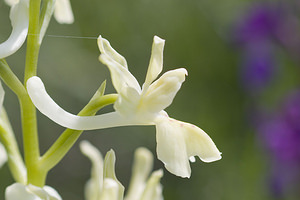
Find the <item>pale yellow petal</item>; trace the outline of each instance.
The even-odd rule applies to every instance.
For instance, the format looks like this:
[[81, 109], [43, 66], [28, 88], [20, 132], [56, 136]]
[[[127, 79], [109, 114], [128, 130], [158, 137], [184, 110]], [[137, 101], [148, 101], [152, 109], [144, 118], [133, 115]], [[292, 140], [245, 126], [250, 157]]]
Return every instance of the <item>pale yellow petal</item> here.
[[109, 69], [111, 74], [111, 78], [114, 86], [117, 92], [120, 93], [125, 87], [125, 89], [129, 87], [134, 89], [139, 93], [141, 92], [141, 88], [140, 88], [139, 84], [135, 78], [128, 70], [127, 64], [125, 58], [115, 51], [110, 45], [108, 41], [100, 36], [99, 35], [98, 42], [98, 46], [100, 50], [101, 54], [99, 58], [102, 63], [106, 65]]
[[28, 185], [26, 186], [22, 184], [18, 183], [14, 183], [6, 188], [5, 195], [5, 200], [62, 200], [62, 199], [56, 190], [49, 186], [45, 186], [42, 188], [32, 185]]
[[196, 126], [188, 123], [183, 122], [164, 116], [157, 120], [156, 125], [157, 134], [156, 138], [157, 142], [157, 153], [158, 157], [165, 165], [166, 169], [172, 173], [178, 176], [185, 177], [190, 177], [191, 171], [189, 161], [190, 156], [198, 156], [202, 161], [206, 162], [210, 162], [215, 161], [221, 159], [221, 154], [212, 140], [203, 130]]
[[134, 161], [132, 170], [132, 174], [127, 194], [125, 198], [125, 200], [140, 200], [146, 186], [146, 181], [152, 169], [153, 165], [153, 155], [148, 149], [141, 147], [135, 151], [134, 157]]
[[116, 176], [115, 171], [115, 165], [116, 159], [115, 154], [113, 150], [110, 150], [106, 155], [104, 161], [104, 170], [103, 175], [104, 173], [104, 179], [108, 179], [107, 178], [114, 180], [115, 184], [116, 182], [118, 186], [118, 199], [122, 199], [123, 197], [125, 188], [124, 187], [119, 181]]
[[4, 0], [6, 4], [9, 4], [7, 5], [12, 6], [18, 3], [20, 1], [18, 0]]
[[121, 200], [124, 198], [120, 197], [119, 196], [119, 184], [114, 180], [110, 178], [105, 178], [104, 181], [103, 189], [100, 198], [97, 200]]
[[70, 24], [74, 22], [74, 16], [72, 10], [71, 5], [69, 0], [56, 0], [54, 14], [54, 16], [57, 21], [58, 22], [62, 24]]
[[152, 49], [150, 61], [143, 89], [147, 89], [149, 86], [157, 77], [161, 72], [163, 68], [163, 52], [165, 41], [157, 36], [154, 36], [152, 47]]
[[160, 78], [150, 85], [150, 86], [146, 93], [142, 97], [142, 103], [138, 106], [140, 106], [141, 111], [146, 113], [149, 112], [157, 113], [169, 106], [172, 102], [175, 96], [176, 95], [185, 79], [187, 72], [184, 68], [179, 68], [181, 69], [177, 69], [169, 71], [163, 74]]
[[80, 149], [83, 154], [89, 158], [92, 164], [91, 171], [91, 177], [89, 180], [86, 184], [85, 189], [85, 199], [88, 200], [98, 200], [100, 196], [102, 190], [103, 182], [103, 158], [99, 150], [95, 147], [89, 142], [85, 140], [80, 143]]

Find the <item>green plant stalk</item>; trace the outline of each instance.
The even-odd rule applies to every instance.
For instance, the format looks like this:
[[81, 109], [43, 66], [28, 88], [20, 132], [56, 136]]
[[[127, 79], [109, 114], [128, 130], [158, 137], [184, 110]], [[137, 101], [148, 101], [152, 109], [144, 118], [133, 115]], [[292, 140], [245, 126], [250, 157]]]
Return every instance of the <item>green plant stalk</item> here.
[[6, 59], [0, 59], [0, 76], [2, 79], [6, 84], [19, 98], [19, 99], [23, 97], [22, 96], [27, 95], [25, 88], [21, 82], [18, 78], [12, 71], [5, 60]]
[[[20, 97], [21, 110], [21, 114], [23, 133], [24, 156], [27, 169], [28, 183], [41, 187], [45, 184], [41, 181], [41, 176], [38, 164], [40, 154], [37, 127], [36, 110], [30, 99], [28, 95]], [[29, 15], [29, 25], [27, 41], [27, 47], [25, 68], [24, 79], [24, 84], [26, 87], [26, 83], [29, 78], [36, 75], [38, 58], [39, 50], [40, 46], [39, 41], [39, 20], [41, 0], [30, 0]]]
[[1, 114], [0, 127], [0, 140], [4, 146], [6, 150], [8, 157], [8, 164], [13, 177], [15, 181], [24, 184], [28, 183], [27, 182], [27, 177], [26, 168], [23, 160], [19, 150], [17, 142], [10, 124], [6, 113], [4, 109], [2, 108], [3, 110]]
[[[82, 133], [83, 131], [68, 129], [67, 128], [57, 140], [41, 158], [40, 163], [40, 168], [48, 170], [46, 172], [46, 173], [51, 169], [58, 163], [61, 161], [61, 160], [66, 154], [74, 144]], [[90, 101], [79, 113], [78, 115], [81, 116], [90, 116], [95, 115], [97, 111], [106, 106], [114, 103], [116, 100], [118, 96], [117, 94], [108, 94], [110, 95], [106, 95], [99, 97], [101, 98], [95, 98]]]
[[[8, 161], [9, 167], [15, 181], [23, 184], [27, 184], [26, 168], [18, 147], [13, 131], [11, 127], [5, 111], [1, 112], [0, 129], [0, 139], [5, 147], [8, 155]], [[21, 97], [28, 95], [23, 85], [18, 78], [12, 71], [5, 60], [6, 59], [0, 59], [0, 75], [2, 79], [11, 90], [18, 96], [20, 101]]]

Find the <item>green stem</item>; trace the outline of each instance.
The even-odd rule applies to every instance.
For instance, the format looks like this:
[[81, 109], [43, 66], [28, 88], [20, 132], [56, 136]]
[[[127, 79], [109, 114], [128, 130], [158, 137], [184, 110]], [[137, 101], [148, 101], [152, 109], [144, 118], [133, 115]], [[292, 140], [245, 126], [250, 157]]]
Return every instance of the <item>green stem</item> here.
[[16, 140], [12, 129], [5, 111], [2, 107], [3, 110], [1, 114], [0, 125], [0, 140], [5, 147], [8, 157], [8, 164], [11, 172], [15, 181], [24, 184], [28, 183], [27, 182], [26, 168], [23, 160], [19, 150], [18, 145]]
[[6, 59], [0, 59], [0, 75], [2, 79], [11, 90], [20, 98], [25, 95], [27, 95], [27, 93], [23, 85], [16, 75], [14, 74], [10, 68], [5, 60]]
[[[53, 168], [66, 154], [74, 144], [82, 133], [83, 131], [74, 130], [70, 129], [66, 129], [53, 145], [50, 148], [42, 157], [41, 160], [41, 164], [42, 168], [49, 170]], [[116, 94], [111, 94], [107, 95], [101, 96], [101, 98], [97, 100], [97, 98], [93, 99], [80, 111], [78, 115], [81, 116], [88, 116], [95, 115], [97, 111], [106, 106], [112, 104], [116, 101], [118, 95]]]
[[40, 10], [40, 6], [41, 0], [30, 0], [30, 6], [29, 25], [27, 41], [26, 64], [25, 62], [25, 75], [24, 82], [26, 86], [26, 81], [31, 77], [36, 75], [38, 59], [40, 45], [39, 42], [39, 35], [40, 27], [39, 20]]
[[[36, 114], [36, 110], [30, 99], [28, 95], [27, 95], [20, 98], [21, 108], [21, 113], [23, 132], [24, 153], [25, 161], [27, 169], [28, 183], [41, 187], [45, 184], [41, 179], [40, 171], [38, 163], [40, 156], [37, 126]], [[40, 46], [39, 41], [39, 22], [40, 8], [41, 0], [30, 0], [29, 21], [29, 25], [27, 41], [27, 47], [25, 68], [24, 83], [26, 87], [26, 83], [29, 78], [36, 75], [38, 58], [39, 50]]]

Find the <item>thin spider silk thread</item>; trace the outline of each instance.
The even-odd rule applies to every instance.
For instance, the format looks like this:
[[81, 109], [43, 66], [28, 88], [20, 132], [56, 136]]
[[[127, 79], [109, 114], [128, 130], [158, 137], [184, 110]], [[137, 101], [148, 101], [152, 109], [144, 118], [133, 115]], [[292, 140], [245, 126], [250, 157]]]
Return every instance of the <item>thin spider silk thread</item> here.
[[[76, 39], [90, 39], [95, 40], [99, 38], [97, 37], [87, 37], [75, 36], [61, 35], [52, 35], [48, 34], [44, 36], [46, 37], [61, 38]], [[36, 34], [27, 34], [30, 35], [38, 35]]]

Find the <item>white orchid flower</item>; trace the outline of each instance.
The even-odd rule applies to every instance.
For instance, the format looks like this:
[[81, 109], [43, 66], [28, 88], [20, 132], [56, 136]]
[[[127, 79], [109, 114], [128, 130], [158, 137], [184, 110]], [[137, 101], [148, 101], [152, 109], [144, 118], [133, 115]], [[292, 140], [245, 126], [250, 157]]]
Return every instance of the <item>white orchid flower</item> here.
[[[4, 42], [0, 44], [0, 59], [7, 57], [11, 55], [17, 51], [22, 45], [25, 41], [27, 36], [29, 23], [29, 0], [21, 0], [19, 1], [14, 1], [14, 3], [11, 8], [10, 13], [10, 18], [12, 27], [12, 31], [11, 34], [8, 39]], [[10, 2], [13, 3], [13, 1]]]
[[26, 186], [20, 183], [14, 183], [6, 188], [5, 195], [5, 200], [62, 200], [62, 199], [55, 189], [49, 186], [44, 186], [43, 188], [37, 187], [33, 185], [28, 185]]
[[[71, 5], [69, 0], [56, 0], [55, 5], [54, 12], [54, 16], [57, 22], [61, 24], [70, 24], [74, 22], [74, 16], [72, 10]], [[8, 5], [12, 6], [18, 3], [20, 2], [18, 1], [24, 1], [22, 0], [5, 0], [5, 1]]]
[[[92, 164], [91, 177], [87, 183], [85, 189], [85, 200], [123, 200], [124, 188], [122, 184], [117, 180], [115, 173], [115, 152], [111, 150], [106, 154], [104, 162], [101, 154], [97, 148], [87, 141], [82, 141], [80, 144], [80, 148], [83, 154], [90, 159]], [[153, 157], [150, 151], [144, 148], [138, 148], [135, 153], [134, 159], [134, 163], [132, 173], [132, 177], [130, 182], [129, 191], [124, 200], [163, 200], [162, 193], [162, 187], [160, 183], [160, 180], [163, 175], [162, 170], [158, 170], [152, 173], [152, 174], [148, 180], [148, 177], [152, 169], [153, 161]]]
[[125, 58], [119, 54], [112, 48], [107, 40], [99, 36], [98, 41], [98, 45], [101, 52], [100, 61], [107, 65], [110, 71], [113, 84], [119, 96], [114, 105], [115, 112], [108, 113], [101, 115], [80, 117], [67, 112], [57, 105], [47, 93], [41, 79], [35, 76], [30, 78], [27, 83], [27, 90], [35, 106], [45, 115], [55, 122], [67, 128], [79, 130], [86, 130], [106, 128], [119, 126], [138, 125], [155, 125], [157, 133], [157, 150], [158, 158], [164, 163], [166, 168], [172, 173], [178, 176], [185, 177], [190, 177], [191, 171], [189, 163], [189, 159], [193, 160], [195, 155], [205, 162], [211, 162], [221, 159], [221, 154], [209, 136], [197, 126], [170, 118], [164, 110], [167, 107], [172, 103], [173, 99], [184, 81], [187, 71], [183, 68], [172, 70], [165, 73], [158, 79], [154, 81], [163, 69], [163, 55], [164, 41], [156, 36], [154, 38], [150, 62], [145, 82], [142, 88], [139, 86], [138, 82], [133, 75], [129, 72]]

